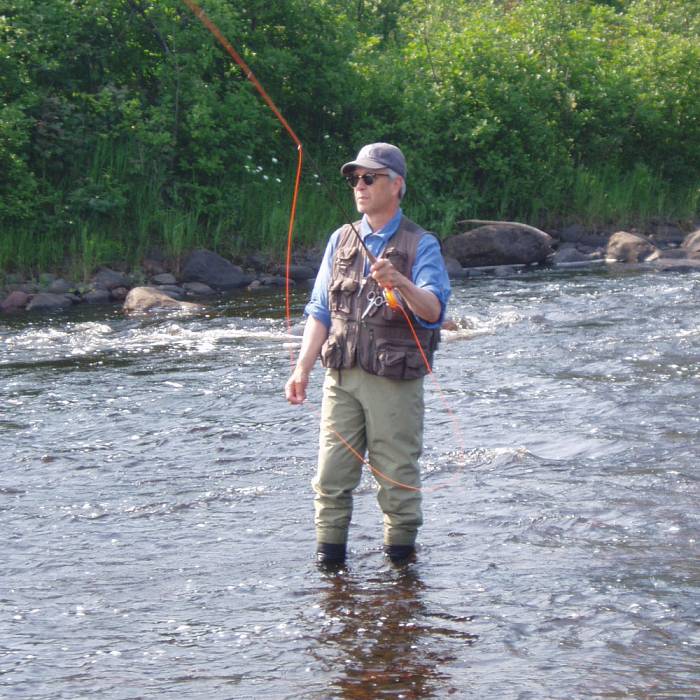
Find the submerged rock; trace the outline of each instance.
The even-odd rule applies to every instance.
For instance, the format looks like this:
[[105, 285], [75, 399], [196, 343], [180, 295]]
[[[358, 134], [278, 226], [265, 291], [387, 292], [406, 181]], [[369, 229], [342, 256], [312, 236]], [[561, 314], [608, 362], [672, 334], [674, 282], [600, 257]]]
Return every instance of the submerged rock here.
[[155, 313], [163, 311], [183, 311], [195, 313], [203, 310], [205, 308], [198, 304], [177, 300], [173, 298], [164, 292], [152, 287], [136, 287], [131, 289], [126, 298], [122, 307], [124, 312], [137, 314], [142, 313]]

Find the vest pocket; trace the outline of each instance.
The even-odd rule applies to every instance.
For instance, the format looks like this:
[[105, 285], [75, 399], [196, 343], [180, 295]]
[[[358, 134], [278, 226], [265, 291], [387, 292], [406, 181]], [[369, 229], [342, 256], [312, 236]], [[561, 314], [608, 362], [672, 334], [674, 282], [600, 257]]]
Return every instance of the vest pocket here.
[[351, 312], [353, 297], [358, 289], [359, 283], [356, 279], [344, 278], [334, 283], [329, 289], [329, 303], [331, 311], [347, 314]]
[[423, 376], [428, 372], [420, 352], [413, 340], [407, 341], [394, 340], [381, 342], [375, 346], [373, 342], [368, 348], [369, 352], [360, 354], [360, 365], [367, 371], [378, 376], [394, 379], [415, 379]]
[[340, 369], [343, 365], [345, 338], [334, 335], [330, 335], [322, 347], [321, 352], [321, 358], [322, 364], [325, 368]]

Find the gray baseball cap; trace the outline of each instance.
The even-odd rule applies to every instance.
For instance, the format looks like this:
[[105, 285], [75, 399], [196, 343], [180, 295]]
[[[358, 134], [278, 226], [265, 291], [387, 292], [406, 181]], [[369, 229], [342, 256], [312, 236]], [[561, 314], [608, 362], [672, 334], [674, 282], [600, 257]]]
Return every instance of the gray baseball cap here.
[[371, 169], [389, 168], [406, 180], [406, 164], [405, 159], [400, 149], [393, 145], [381, 142], [366, 145], [361, 148], [355, 160], [344, 164], [341, 169], [341, 175], [349, 175], [355, 168], [360, 167]]

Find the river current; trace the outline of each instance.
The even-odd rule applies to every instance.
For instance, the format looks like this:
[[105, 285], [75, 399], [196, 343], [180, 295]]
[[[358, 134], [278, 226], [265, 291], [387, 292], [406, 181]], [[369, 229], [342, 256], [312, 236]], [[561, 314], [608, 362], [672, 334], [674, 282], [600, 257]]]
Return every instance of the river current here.
[[[287, 406], [282, 390], [298, 340], [287, 334], [281, 295], [243, 294], [212, 302], [206, 315], [133, 319], [110, 307], [81, 308], [55, 317], [24, 316], [0, 318], [0, 522], [3, 532], [0, 595], [0, 697], [40, 700], [91, 698], [164, 700], [446, 698], [566, 700], [578, 698], [700, 698], [700, 275], [621, 268], [531, 272], [455, 282], [450, 314], [461, 329], [445, 333], [432, 378], [426, 379], [425, 516], [416, 563], [396, 569], [381, 554], [382, 529], [373, 476], [367, 472], [357, 493], [347, 569], [330, 574], [315, 568], [311, 480], [315, 466], [322, 369], [314, 370], [308, 407]], [[294, 317], [300, 316], [306, 292], [294, 295]]]

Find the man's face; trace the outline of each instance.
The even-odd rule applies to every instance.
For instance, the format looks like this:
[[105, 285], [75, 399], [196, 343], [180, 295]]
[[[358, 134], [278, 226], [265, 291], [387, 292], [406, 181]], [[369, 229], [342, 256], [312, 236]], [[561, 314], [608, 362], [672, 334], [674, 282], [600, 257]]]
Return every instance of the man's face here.
[[[376, 215], [392, 213], [398, 203], [402, 180], [398, 176], [392, 183], [385, 169], [377, 170], [370, 170], [359, 167], [352, 173], [360, 178], [356, 186], [353, 190], [357, 209], [361, 213], [371, 217]], [[377, 175], [371, 185], [366, 184], [361, 176], [368, 174]]]

